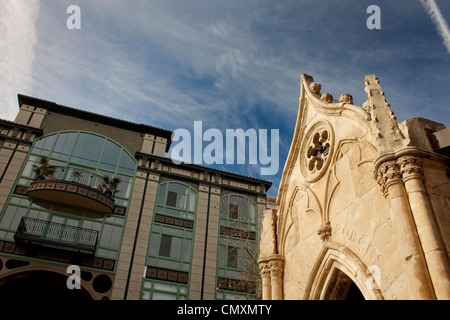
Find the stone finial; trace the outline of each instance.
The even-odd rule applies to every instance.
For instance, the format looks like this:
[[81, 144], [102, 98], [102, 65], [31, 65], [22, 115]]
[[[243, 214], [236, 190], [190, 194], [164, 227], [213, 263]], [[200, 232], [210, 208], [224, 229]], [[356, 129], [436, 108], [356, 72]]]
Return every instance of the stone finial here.
[[371, 114], [372, 124], [374, 130], [377, 134], [377, 138], [380, 144], [381, 149], [380, 152], [383, 153], [390, 152], [404, 145], [405, 139], [398, 125], [398, 123], [390, 107], [389, 103], [387, 103], [384, 93], [381, 89], [379, 79], [374, 75], [367, 75], [365, 78], [365, 90], [368, 95], [368, 100], [363, 105], [365, 110]]
[[316, 82], [312, 82], [310, 85], [310, 89], [313, 93], [320, 94], [321, 86], [320, 84]]
[[333, 100], [333, 96], [329, 93], [323, 93], [321, 97], [321, 100], [325, 101], [329, 103], [331, 103]]
[[351, 95], [349, 94], [342, 94], [340, 97], [340, 102], [351, 104], [353, 104], [353, 99]]

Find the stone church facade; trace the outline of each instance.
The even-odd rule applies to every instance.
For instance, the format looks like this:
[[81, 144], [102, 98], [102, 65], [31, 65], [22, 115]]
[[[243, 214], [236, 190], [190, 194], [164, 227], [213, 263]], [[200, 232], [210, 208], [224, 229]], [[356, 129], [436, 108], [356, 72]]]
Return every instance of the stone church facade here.
[[301, 90], [298, 116], [291, 146], [284, 169], [277, 200], [277, 210], [265, 210], [261, 237], [259, 267], [262, 280], [263, 299], [338, 299], [353, 298], [376, 299], [450, 299], [450, 269], [449, 264], [450, 230], [450, 173], [449, 164], [450, 128], [427, 119], [415, 118], [398, 122], [385, 98], [377, 78], [373, 75], [365, 76], [365, 90], [369, 97], [362, 107], [353, 105], [352, 96], [344, 93], [337, 101], [328, 93], [321, 93], [321, 86], [309, 76], [303, 75], [301, 79]]

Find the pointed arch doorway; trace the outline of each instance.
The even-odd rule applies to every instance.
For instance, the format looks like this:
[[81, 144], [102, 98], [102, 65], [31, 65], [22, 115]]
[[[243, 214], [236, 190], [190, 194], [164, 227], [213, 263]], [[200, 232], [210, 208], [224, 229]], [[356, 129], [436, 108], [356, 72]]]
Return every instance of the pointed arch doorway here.
[[347, 248], [336, 243], [328, 242], [327, 241], [318, 257], [310, 275], [303, 299], [308, 300], [360, 300], [364, 299], [369, 300], [383, 300], [381, 292], [377, 286], [373, 284], [372, 276], [363, 262], [352, 252]]
[[337, 268], [335, 268], [333, 273], [324, 292], [323, 299], [326, 300], [343, 300], [360, 301], [365, 299], [358, 287], [347, 274], [341, 270]]

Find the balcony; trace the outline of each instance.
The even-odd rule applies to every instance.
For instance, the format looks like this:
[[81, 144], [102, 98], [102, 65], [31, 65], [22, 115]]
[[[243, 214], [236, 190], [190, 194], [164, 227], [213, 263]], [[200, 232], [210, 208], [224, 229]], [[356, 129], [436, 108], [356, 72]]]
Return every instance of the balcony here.
[[74, 167], [52, 167], [50, 171], [44, 172], [37, 176], [35, 180], [31, 182], [26, 192], [27, 196], [34, 199], [49, 201], [105, 213], [112, 213], [114, 209], [114, 188], [107, 188], [104, 193], [103, 187], [107, 181], [102, 177], [90, 171]]
[[17, 230], [14, 236], [16, 243], [21, 244], [28, 244], [42, 246], [52, 247], [64, 250], [74, 251], [91, 255], [95, 253], [98, 236], [98, 231], [51, 222], [42, 220], [25, 217], [22, 217]]

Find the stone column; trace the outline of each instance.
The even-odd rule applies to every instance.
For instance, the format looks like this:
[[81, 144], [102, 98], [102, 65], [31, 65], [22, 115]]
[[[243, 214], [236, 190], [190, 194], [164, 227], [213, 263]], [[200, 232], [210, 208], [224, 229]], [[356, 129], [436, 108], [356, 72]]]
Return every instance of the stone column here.
[[436, 224], [434, 216], [427, 194], [423, 181], [422, 159], [414, 156], [403, 156], [398, 159], [397, 163], [400, 165], [402, 177], [409, 200], [410, 206], [427, 264], [429, 272], [436, 296], [436, 298], [450, 300], [450, 269], [449, 264], [441, 238]]
[[390, 213], [394, 227], [397, 229], [399, 253], [404, 266], [410, 291], [410, 299], [424, 300], [429, 299], [435, 299], [435, 297], [423, 254], [419, 239], [416, 231], [416, 227], [412, 216], [406, 191], [402, 179], [399, 166], [395, 160], [388, 160], [379, 165], [377, 171], [377, 181], [384, 195], [390, 202]]
[[283, 273], [283, 268], [284, 260], [281, 255], [276, 255], [269, 258], [270, 272], [271, 286], [272, 290], [271, 291], [272, 300], [283, 300], [283, 281], [282, 277]]
[[283, 300], [283, 278], [282, 280], [284, 265], [284, 258], [280, 255], [276, 254], [267, 258], [259, 260], [259, 269], [262, 280], [262, 300]]
[[259, 263], [259, 269], [262, 281], [262, 300], [272, 300], [271, 289], [271, 284], [270, 269], [269, 264], [267, 260], [260, 260]]

